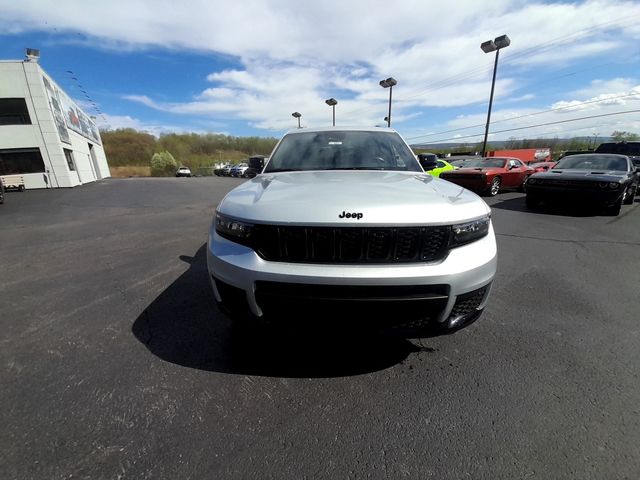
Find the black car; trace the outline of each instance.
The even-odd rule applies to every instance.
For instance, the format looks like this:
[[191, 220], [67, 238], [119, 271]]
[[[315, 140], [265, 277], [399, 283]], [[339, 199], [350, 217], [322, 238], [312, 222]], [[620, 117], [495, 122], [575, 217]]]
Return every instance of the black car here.
[[595, 153], [605, 153], [625, 155], [629, 157], [632, 161], [636, 159], [640, 160], [640, 142], [609, 142], [600, 144], [595, 150]]
[[5, 190], [4, 187], [1, 176], [0, 179], [0, 204], [3, 204], [4, 202], [4, 194]]
[[563, 158], [549, 171], [536, 173], [530, 176], [526, 183], [526, 203], [529, 208], [538, 207], [541, 202], [563, 203], [570, 202], [604, 206], [608, 214], [618, 215], [622, 204], [631, 204], [638, 189], [638, 178], [636, 168], [628, 157], [623, 155], [594, 153], [574, 155]]

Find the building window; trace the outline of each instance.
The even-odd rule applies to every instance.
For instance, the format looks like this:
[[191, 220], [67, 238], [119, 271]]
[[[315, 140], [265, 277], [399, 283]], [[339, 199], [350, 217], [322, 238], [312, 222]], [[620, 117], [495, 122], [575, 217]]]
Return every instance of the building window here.
[[69, 170], [71, 171], [75, 171], [76, 170], [72, 151], [68, 149], [63, 149], [65, 155]]
[[0, 125], [14, 125], [31, 124], [31, 122], [26, 103], [25, 98], [0, 98]]
[[31, 173], [41, 173], [45, 172], [44, 163], [39, 148], [30, 148], [28, 149], [12, 149], [0, 150], [0, 175], [24, 174]]

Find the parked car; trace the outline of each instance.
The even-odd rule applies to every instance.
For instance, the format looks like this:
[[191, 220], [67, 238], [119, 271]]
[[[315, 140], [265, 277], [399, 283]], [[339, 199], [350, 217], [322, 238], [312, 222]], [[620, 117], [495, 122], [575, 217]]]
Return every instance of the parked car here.
[[[595, 151], [597, 153], [606, 153], [626, 155], [632, 162], [636, 168], [640, 167], [640, 142], [628, 142], [619, 142], [615, 143], [611, 142], [603, 143], [598, 146]], [[635, 176], [640, 180], [640, 171], [638, 171]], [[640, 193], [640, 191], [636, 191], [636, 195]]]
[[436, 163], [436, 167], [428, 172], [426, 173], [428, 173], [435, 177], [439, 177], [443, 172], [456, 170], [455, 169], [455, 167], [449, 163], [443, 160], [439, 159]]
[[557, 162], [536, 162], [538, 163], [533, 163], [529, 164], [529, 168], [530, 166], [534, 171], [533, 173], [541, 172], [546, 171], [554, 167]]
[[475, 156], [457, 156], [453, 157], [453, 156], [448, 158], [448, 163], [452, 165], [455, 169], [464, 167], [465, 163], [469, 160], [476, 160], [483, 157]]
[[192, 175], [191, 171], [188, 167], [184, 166], [180, 166], [176, 172], [176, 177], [191, 177]]
[[564, 152], [559, 156], [558, 160], [567, 156], [569, 156], [581, 154], [594, 153], [594, 151], [592, 150], [574, 150], [572, 151], [566, 151]]
[[231, 176], [231, 171], [234, 166], [233, 164], [228, 164], [223, 167], [221, 171], [221, 176]]
[[525, 165], [518, 159], [507, 157], [478, 157], [480, 158], [466, 160], [463, 167], [455, 170], [442, 173], [441, 178], [464, 187], [478, 193], [491, 196], [495, 196], [499, 191], [507, 189], [521, 189], [527, 177], [533, 173], [533, 169]]
[[325, 326], [343, 329], [360, 322], [363, 328], [371, 330], [391, 330], [407, 336], [423, 336], [434, 333], [449, 333], [468, 325], [480, 316], [486, 304], [497, 263], [496, 243], [488, 205], [477, 195], [424, 173], [408, 145], [395, 130], [384, 128], [346, 129], [328, 128], [294, 130], [280, 140], [260, 175], [233, 189], [217, 206], [207, 242], [207, 265], [215, 298], [222, 310], [240, 324], [266, 318], [281, 320], [291, 316], [298, 322], [316, 321]]
[[5, 191], [3, 181], [2, 183], [2, 178], [0, 178], [0, 204], [3, 204], [4, 202], [4, 195]]
[[261, 173], [268, 160], [268, 157], [261, 155], [254, 155], [249, 158], [248, 165], [249, 163], [249, 168], [246, 170], [245, 175], [248, 178], [253, 178]]
[[437, 155], [430, 153], [421, 153], [417, 155], [417, 157], [419, 162], [425, 172], [435, 177], [439, 177], [442, 172], [445, 171], [454, 170], [455, 168], [451, 165], [445, 161], [438, 158]]
[[242, 163], [235, 165], [230, 171], [230, 175], [234, 177], [245, 177], [246, 172], [249, 167], [247, 163]]
[[625, 155], [632, 159], [640, 159], [640, 142], [609, 142], [600, 144], [596, 149], [594, 153], [605, 153]]
[[229, 169], [233, 166], [230, 164], [225, 164], [218, 168], [215, 168], [213, 171], [214, 175], [218, 176], [222, 176], [223, 175], [223, 171], [225, 168], [229, 168]]
[[569, 156], [558, 161], [555, 167], [547, 172], [535, 173], [526, 182], [526, 203], [529, 208], [537, 208], [541, 202], [558, 202], [565, 203], [570, 201], [604, 206], [608, 214], [618, 215], [622, 204], [631, 204], [638, 189], [638, 181], [636, 168], [627, 156], [612, 154], [598, 154], [594, 153]]

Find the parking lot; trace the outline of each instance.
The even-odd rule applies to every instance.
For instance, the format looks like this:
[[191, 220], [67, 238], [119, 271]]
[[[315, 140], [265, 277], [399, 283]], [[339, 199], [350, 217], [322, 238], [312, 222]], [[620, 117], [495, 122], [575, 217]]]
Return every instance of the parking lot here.
[[8, 479], [125, 478], [510, 478], [638, 478], [640, 471], [640, 323], [638, 313], [640, 274], [640, 196], [616, 218], [577, 210], [527, 211], [522, 193], [502, 193], [486, 201], [491, 205], [499, 252], [499, 265], [488, 309], [479, 321], [454, 335], [413, 341], [327, 331], [251, 336], [235, 335], [227, 319], [216, 310], [207, 280], [204, 245], [215, 204], [244, 179], [206, 177], [153, 179], [111, 179], [73, 189], [10, 192], [0, 210], [0, 362], [0, 477]]

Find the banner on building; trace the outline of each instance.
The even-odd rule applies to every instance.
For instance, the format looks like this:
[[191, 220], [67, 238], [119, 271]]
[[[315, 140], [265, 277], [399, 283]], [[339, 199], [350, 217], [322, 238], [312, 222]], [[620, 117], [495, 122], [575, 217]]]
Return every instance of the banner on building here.
[[59, 90], [58, 89], [58, 94], [66, 123], [68, 128], [85, 137], [91, 140], [95, 143], [100, 144], [100, 139], [97, 127], [93, 122], [66, 94]]
[[50, 83], [46, 77], [43, 77], [45, 88], [47, 92], [49, 103], [60, 139], [63, 142], [70, 144], [71, 142], [65, 122], [63, 113], [59, 98], [57, 89]]

